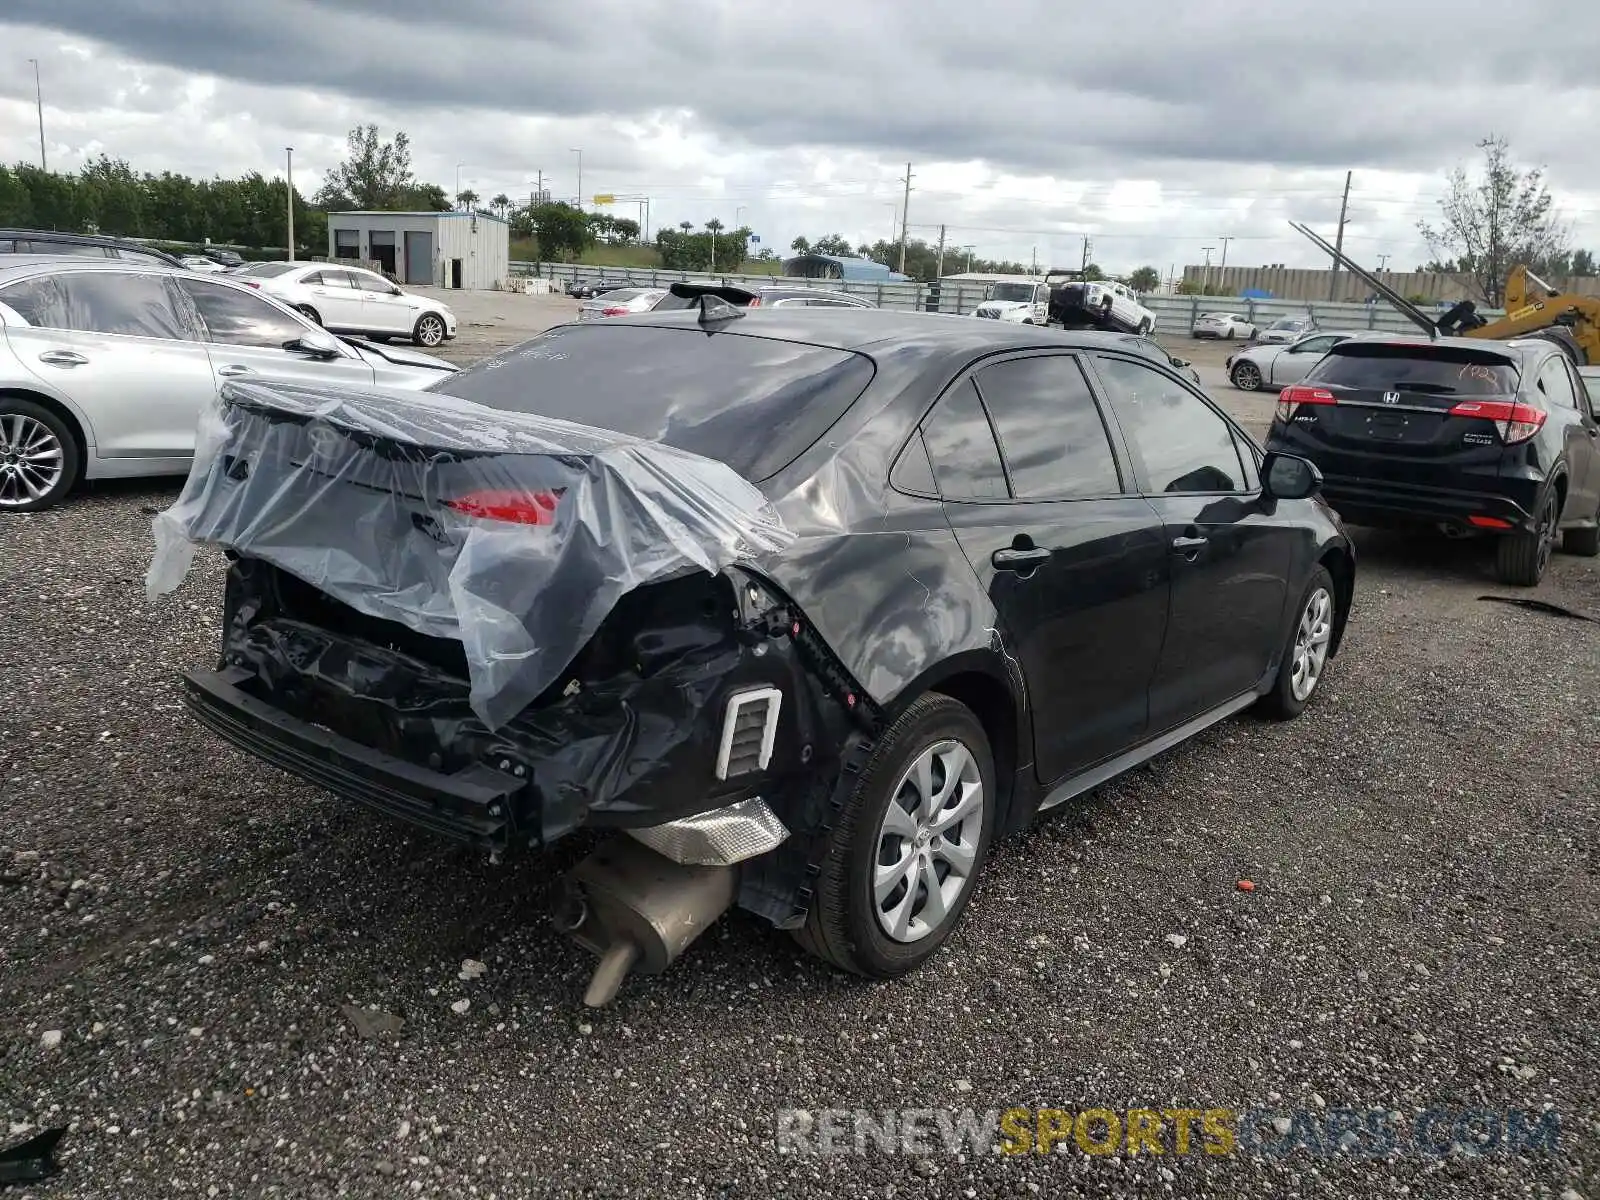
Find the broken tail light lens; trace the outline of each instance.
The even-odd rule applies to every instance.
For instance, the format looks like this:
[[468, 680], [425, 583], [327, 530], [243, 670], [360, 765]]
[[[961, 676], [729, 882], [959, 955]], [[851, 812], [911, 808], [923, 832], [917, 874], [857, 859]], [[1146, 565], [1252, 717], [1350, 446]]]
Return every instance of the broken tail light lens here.
[[1546, 414], [1533, 406], [1508, 400], [1471, 400], [1458, 402], [1449, 411], [1450, 416], [1487, 420], [1493, 422], [1503, 442], [1509, 445], [1525, 442], [1537, 434], [1545, 422]]
[[481, 490], [459, 498], [444, 500], [446, 507], [470, 517], [524, 525], [553, 525], [555, 509], [560, 495], [560, 491], [524, 493], [513, 491]]
[[1278, 420], [1288, 421], [1296, 409], [1303, 405], [1337, 405], [1337, 399], [1334, 394], [1326, 390], [1306, 385], [1292, 385], [1283, 389], [1280, 395], [1275, 414]]

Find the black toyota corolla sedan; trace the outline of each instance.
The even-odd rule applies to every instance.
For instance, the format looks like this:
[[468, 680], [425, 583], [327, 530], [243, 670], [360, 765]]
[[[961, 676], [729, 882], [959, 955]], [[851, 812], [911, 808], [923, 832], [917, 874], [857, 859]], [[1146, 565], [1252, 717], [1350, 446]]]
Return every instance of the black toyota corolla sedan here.
[[730, 904], [758, 913], [834, 964], [873, 977], [896, 977], [933, 956], [962, 915], [992, 840], [1250, 705], [1292, 718], [1311, 700], [1343, 635], [1354, 582], [1354, 552], [1304, 459], [1264, 453], [1187, 380], [1119, 336], [875, 310], [741, 309], [709, 296], [698, 309], [561, 326], [414, 394], [230, 384], [183, 495], [158, 521], [152, 593], [177, 586], [192, 541], [222, 546], [230, 558], [220, 661], [185, 677], [192, 713], [233, 744], [345, 797], [496, 853], [543, 846], [580, 829], [605, 835], [559, 890], [561, 923], [601, 958], [587, 1001], [606, 1003], [630, 969], [660, 971]]

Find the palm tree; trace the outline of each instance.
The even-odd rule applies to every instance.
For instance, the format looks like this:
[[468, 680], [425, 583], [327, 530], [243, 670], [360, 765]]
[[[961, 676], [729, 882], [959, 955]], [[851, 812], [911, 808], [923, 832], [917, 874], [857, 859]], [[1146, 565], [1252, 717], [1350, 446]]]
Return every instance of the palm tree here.
[[725, 227], [721, 221], [717, 218], [713, 218], [707, 222], [705, 226], [708, 231], [717, 232], [721, 232]]
[[685, 233], [692, 231], [692, 222], [685, 220], [680, 222], [679, 223], [679, 228]]
[[504, 193], [500, 193], [495, 196], [491, 202], [491, 207], [495, 210], [497, 214], [503, 217], [511, 205], [511, 199]]
[[477, 204], [480, 199], [479, 194], [469, 188], [460, 192], [456, 196], [456, 200], [463, 210], [470, 210], [473, 205]]

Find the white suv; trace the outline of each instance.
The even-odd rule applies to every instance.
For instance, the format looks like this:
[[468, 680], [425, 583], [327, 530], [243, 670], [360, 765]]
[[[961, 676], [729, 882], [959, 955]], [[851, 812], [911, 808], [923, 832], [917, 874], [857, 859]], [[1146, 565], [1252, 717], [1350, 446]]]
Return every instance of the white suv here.
[[398, 336], [411, 338], [418, 346], [433, 348], [456, 336], [457, 321], [450, 309], [436, 298], [409, 293], [375, 273], [364, 269], [329, 263], [255, 263], [230, 274], [237, 281], [268, 293], [329, 330], [385, 338]]

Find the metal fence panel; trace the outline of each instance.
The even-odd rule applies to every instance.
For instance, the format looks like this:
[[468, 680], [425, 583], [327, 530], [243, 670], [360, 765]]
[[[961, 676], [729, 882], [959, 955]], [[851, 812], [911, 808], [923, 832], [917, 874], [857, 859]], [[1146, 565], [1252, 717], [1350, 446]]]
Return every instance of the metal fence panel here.
[[[552, 280], [559, 289], [574, 279], [623, 279], [631, 286], [666, 287], [675, 281], [720, 282], [755, 287], [774, 284], [810, 285], [861, 296], [886, 309], [969, 315], [988, 295], [988, 285], [972, 282], [928, 284], [916, 282], [896, 283], [790, 279], [782, 276], [730, 274], [723, 275], [644, 268], [605, 268], [567, 264], [512, 262], [512, 276], [533, 274]], [[1312, 302], [1277, 299], [1149, 294], [1141, 300], [1157, 317], [1157, 334], [1189, 336], [1196, 316], [1209, 311], [1237, 312], [1262, 329], [1281, 317], [1311, 315], [1324, 330], [1357, 329], [1401, 333], [1415, 332], [1415, 325], [1386, 303]], [[1478, 309], [1481, 315], [1491, 320], [1503, 315], [1503, 309]]]

